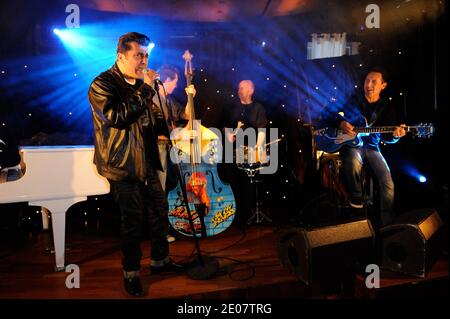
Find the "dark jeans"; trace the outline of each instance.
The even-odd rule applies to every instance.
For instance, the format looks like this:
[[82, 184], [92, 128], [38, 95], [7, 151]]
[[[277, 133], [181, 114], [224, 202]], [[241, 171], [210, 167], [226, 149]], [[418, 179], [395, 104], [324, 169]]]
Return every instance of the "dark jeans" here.
[[123, 256], [122, 263], [124, 271], [135, 271], [140, 269], [140, 261], [142, 254], [140, 244], [143, 234], [144, 221], [147, 221], [150, 232], [151, 248], [151, 259], [155, 261], [160, 261], [166, 258], [169, 250], [166, 238], [168, 231], [168, 202], [155, 170], [151, 170], [148, 175], [146, 183], [140, 182], [119, 181], [121, 182], [110, 181], [112, 193], [120, 208], [121, 214], [121, 244]]
[[343, 163], [344, 174], [346, 179], [348, 188], [351, 198], [356, 199], [362, 199], [361, 173], [364, 161], [368, 163], [378, 184], [380, 195], [380, 215], [382, 224], [385, 225], [391, 222], [394, 216], [393, 210], [394, 196], [394, 185], [389, 168], [382, 154], [378, 151], [364, 147], [358, 148], [343, 147], [340, 151], [340, 155], [342, 159]]

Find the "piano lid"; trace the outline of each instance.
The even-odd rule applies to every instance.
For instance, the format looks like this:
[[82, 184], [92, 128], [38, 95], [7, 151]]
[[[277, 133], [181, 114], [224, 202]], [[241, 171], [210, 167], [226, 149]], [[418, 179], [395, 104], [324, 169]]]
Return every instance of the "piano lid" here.
[[21, 147], [22, 159], [26, 166], [26, 171], [23, 177], [17, 180], [0, 184], [0, 203], [25, 202], [70, 198], [104, 194], [109, 193], [109, 183], [105, 178], [99, 175], [93, 162], [94, 146], [81, 145], [79, 146], [41, 146]]

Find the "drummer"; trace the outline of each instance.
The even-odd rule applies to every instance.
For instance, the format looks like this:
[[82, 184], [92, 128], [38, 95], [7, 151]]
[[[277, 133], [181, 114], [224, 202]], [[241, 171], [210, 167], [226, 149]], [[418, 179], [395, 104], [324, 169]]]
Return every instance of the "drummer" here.
[[[232, 129], [224, 129], [228, 142], [232, 143], [236, 141], [236, 129], [239, 128], [243, 130], [255, 130], [255, 135], [257, 136], [255, 145], [244, 145], [244, 154], [246, 149], [251, 153], [247, 153], [248, 159], [251, 163], [264, 162], [266, 159], [264, 146], [266, 138], [265, 129], [267, 123], [267, 119], [265, 110], [262, 104], [254, 100], [253, 96], [255, 92], [255, 84], [250, 80], [247, 79], [240, 81], [238, 88], [239, 103], [232, 107], [228, 115], [228, 127]], [[248, 185], [249, 181], [245, 173], [234, 166], [230, 171], [231, 179], [230, 181], [236, 200], [237, 209], [235, 221], [242, 225], [249, 219], [251, 208], [254, 202], [254, 196], [251, 190], [253, 188]], [[246, 185], [250, 187], [242, 187]], [[240, 129], [238, 132], [242, 132]]]

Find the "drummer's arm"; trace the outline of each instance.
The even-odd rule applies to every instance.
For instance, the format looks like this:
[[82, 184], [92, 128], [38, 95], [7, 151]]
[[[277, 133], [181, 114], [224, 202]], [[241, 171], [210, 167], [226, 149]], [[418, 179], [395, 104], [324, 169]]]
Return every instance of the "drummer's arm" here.
[[231, 128], [225, 128], [225, 131], [226, 137], [229, 143], [233, 143], [236, 137], [235, 133], [234, 132]]
[[260, 130], [259, 130], [257, 138], [256, 151], [257, 149], [257, 160], [262, 163], [266, 163], [267, 161], [267, 159], [265, 147], [265, 141], [266, 135], [264, 131]]
[[266, 135], [264, 131], [261, 130], [259, 131], [258, 132], [256, 147], [258, 149], [262, 148], [264, 146]]

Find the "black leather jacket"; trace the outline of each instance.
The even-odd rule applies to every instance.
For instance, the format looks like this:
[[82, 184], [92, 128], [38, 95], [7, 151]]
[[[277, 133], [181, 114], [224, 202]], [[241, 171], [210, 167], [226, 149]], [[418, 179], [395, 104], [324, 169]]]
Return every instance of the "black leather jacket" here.
[[[151, 97], [156, 93], [152, 88], [141, 80], [137, 80], [136, 86], [132, 86], [126, 82], [116, 63], [113, 67], [97, 76], [91, 84], [88, 95], [93, 117], [95, 150], [94, 159], [99, 174], [113, 181], [144, 181], [150, 166], [156, 169], [161, 169], [157, 146], [150, 114]], [[150, 122], [148, 127], [142, 124], [146, 114]]]

